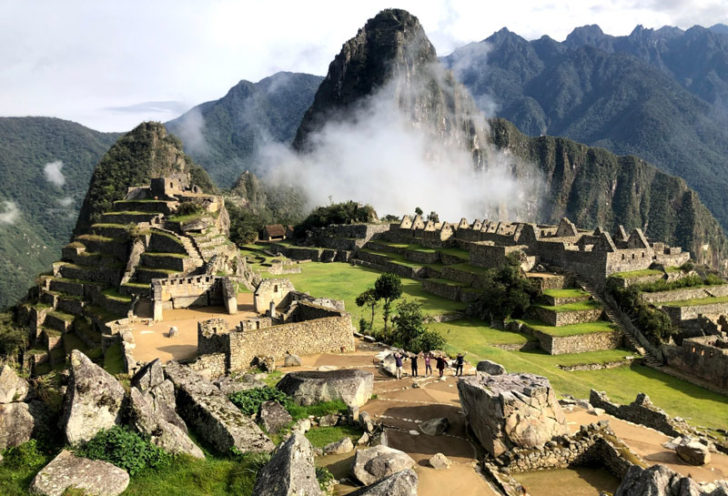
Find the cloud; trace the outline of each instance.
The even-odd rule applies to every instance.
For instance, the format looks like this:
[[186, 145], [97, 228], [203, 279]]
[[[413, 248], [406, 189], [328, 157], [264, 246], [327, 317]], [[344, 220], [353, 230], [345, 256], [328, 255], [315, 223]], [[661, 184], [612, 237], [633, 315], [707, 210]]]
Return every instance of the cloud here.
[[186, 153], [199, 154], [203, 155], [207, 153], [209, 149], [203, 131], [205, 127], [205, 120], [199, 108], [195, 107], [174, 121], [174, 127], [173, 132], [182, 140]]
[[44, 174], [47, 181], [53, 184], [58, 187], [62, 187], [66, 181], [65, 177], [61, 171], [61, 169], [63, 166], [63, 162], [59, 160], [55, 161], [49, 162], [44, 165]]
[[[515, 158], [486, 143], [483, 150], [484, 168], [475, 168], [472, 156], [458, 140], [433, 139], [432, 130], [413, 120], [396, 102], [410, 99], [402, 94], [402, 86], [392, 82], [367, 100], [344, 121], [329, 121], [321, 130], [310, 137], [313, 152], [303, 155], [295, 154], [282, 144], [271, 144], [262, 149], [257, 170], [268, 170], [263, 180], [270, 184], [300, 186], [307, 193], [310, 207], [349, 200], [372, 204], [380, 215], [412, 212], [418, 205], [426, 211], [437, 211], [442, 220], [454, 222], [464, 216], [471, 218], [535, 220], [543, 184], [535, 167], [517, 163]], [[514, 170], [532, 170], [530, 176], [516, 176]]]
[[0, 224], [6, 224], [11, 225], [15, 223], [20, 214], [20, 211], [15, 202], [5, 200], [7, 201], [2, 201], [2, 205], [0, 215]]
[[131, 113], [156, 113], [178, 115], [189, 109], [189, 105], [178, 101], [150, 101], [146, 102], [142, 102], [130, 105], [120, 106], [111, 106], [105, 109], [112, 112]]
[[58, 204], [63, 207], [70, 207], [74, 202], [73, 198], [69, 196], [67, 196], [57, 200]]

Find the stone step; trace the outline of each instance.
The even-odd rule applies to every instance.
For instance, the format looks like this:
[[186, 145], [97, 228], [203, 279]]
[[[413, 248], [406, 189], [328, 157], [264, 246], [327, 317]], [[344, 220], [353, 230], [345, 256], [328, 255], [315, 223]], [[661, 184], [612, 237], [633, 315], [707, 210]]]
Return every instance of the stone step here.
[[102, 215], [102, 223], [107, 224], [120, 224], [125, 225], [130, 224], [147, 223], [153, 221], [151, 220], [160, 215], [159, 213], [151, 212], [129, 211], [118, 211], [116, 212], [107, 212]]
[[114, 202], [113, 211], [129, 211], [155, 213], [160, 213], [168, 216], [171, 212], [170, 206], [175, 202], [170, 202], [162, 200], [120, 200]]
[[57, 310], [52, 310], [47, 313], [43, 322], [43, 326], [47, 328], [54, 329], [62, 333], [68, 331], [71, 327], [75, 315], [65, 313]]
[[109, 223], [97, 223], [92, 225], [90, 230], [94, 234], [116, 240], [125, 240], [129, 238], [128, 230], [128, 226], [123, 224]]

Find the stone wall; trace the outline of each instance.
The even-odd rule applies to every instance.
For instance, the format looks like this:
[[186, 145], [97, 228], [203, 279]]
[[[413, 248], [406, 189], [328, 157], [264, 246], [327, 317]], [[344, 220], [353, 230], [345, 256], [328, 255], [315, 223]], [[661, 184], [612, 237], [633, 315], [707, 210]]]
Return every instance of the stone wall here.
[[689, 427], [684, 422], [680, 422], [670, 418], [664, 411], [652, 404], [648, 396], [643, 393], [639, 394], [633, 403], [626, 405], [621, 405], [611, 402], [605, 393], [591, 389], [589, 401], [594, 408], [602, 408], [605, 412], [618, 418], [649, 427], [664, 433], [669, 436], [674, 437], [684, 435], [690, 432]]
[[199, 275], [201, 276], [177, 277], [172, 277], [164, 279], [153, 279], [152, 284], [152, 290], [155, 321], [162, 320], [164, 309], [177, 308], [187, 308], [193, 306], [223, 305], [223, 301], [221, 288], [222, 278], [209, 275]]
[[568, 336], [553, 336], [532, 328], [525, 323], [521, 328], [523, 332], [532, 336], [538, 340], [540, 348], [547, 353], [554, 355], [573, 353], [579, 353], [612, 349], [618, 348], [622, 343], [623, 337], [620, 331], [587, 333]]
[[461, 301], [461, 287], [430, 279], [424, 279], [422, 282], [423, 289], [428, 292], [441, 297], [454, 301]]
[[725, 394], [728, 394], [728, 349], [715, 346], [720, 342], [720, 338], [716, 336], [707, 336], [684, 339], [681, 346], [663, 346], [663, 351], [667, 364], [685, 373], [708, 381]]
[[530, 310], [538, 319], [552, 326], [561, 326], [598, 321], [604, 310], [600, 308], [574, 311], [556, 311], [534, 305]]
[[728, 285], [724, 285], [704, 286], [678, 289], [667, 291], [654, 292], [650, 293], [646, 292], [642, 292], [642, 299], [648, 303], [652, 304], [656, 304], [668, 302], [704, 298], [712, 296], [717, 297], [728, 296]]
[[286, 279], [264, 279], [257, 287], [254, 294], [254, 307], [256, 312], [263, 314], [270, 310], [271, 304], [276, 308], [290, 292], [296, 290], [290, 280]]
[[715, 316], [728, 314], [728, 302], [723, 302], [721, 303], [714, 303], [706, 304], [675, 307], [669, 306], [663, 306], [662, 310], [666, 312], [676, 326], [679, 326], [682, 321], [695, 319], [702, 315], [715, 315]]
[[514, 252], [525, 251], [528, 247], [519, 245], [513, 246], [506, 246], [494, 245], [483, 243], [474, 243], [469, 246], [470, 263], [481, 267], [492, 268], [504, 266], [507, 260], [507, 256]]

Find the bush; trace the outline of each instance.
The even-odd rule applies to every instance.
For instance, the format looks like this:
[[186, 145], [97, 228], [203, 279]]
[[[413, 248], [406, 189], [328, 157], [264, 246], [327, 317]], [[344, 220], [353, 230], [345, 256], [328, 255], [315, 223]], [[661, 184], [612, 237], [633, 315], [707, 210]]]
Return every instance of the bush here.
[[265, 387], [252, 389], [245, 391], [241, 391], [231, 394], [229, 398], [244, 414], [249, 415], [257, 414], [262, 403], [273, 400], [278, 402], [284, 406], [291, 402], [289, 397], [281, 391], [271, 387]]
[[295, 236], [301, 238], [305, 236], [306, 231], [318, 227], [324, 227], [333, 224], [346, 224], [372, 222], [377, 221], [377, 214], [373, 207], [369, 205], [362, 205], [356, 202], [348, 201], [317, 208], [299, 224], [295, 226], [294, 231]]
[[45, 464], [46, 460], [46, 456], [39, 447], [36, 439], [31, 440], [18, 446], [10, 448], [4, 453], [3, 466], [15, 469], [22, 469], [28, 467], [39, 467]]
[[635, 285], [640, 291], [653, 293], [651, 292], [667, 291], [685, 288], [707, 285], [716, 285], [723, 284], [726, 282], [715, 274], [707, 274], [704, 278], [697, 274], [693, 274], [674, 281], [659, 280], [649, 283]]
[[615, 278], [609, 278], [607, 282], [607, 290], [614, 298], [620, 308], [627, 314], [628, 314], [635, 325], [644, 332], [647, 338], [654, 343], [658, 344], [668, 341], [671, 336], [677, 333], [669, 317], [663, 312], [651, 306], [642, 300], [640, 296], [640, 288], [636, 286], [630, 286], [626, 288], [621, 287], [620, 283]]
[[125, 427], [116, 426], [111, 429], [98, 433], [94, 438], [75, 450], [77, 455], [87, 458], [106, 461], [125, 470], [132, 476], [148, 468], [161, 468], [171, 465], [172, 455], [143, 438], [138, 434]]
[[484, 320], [504, 320], [510, 317], [521, 317], [540, 294], [536, 284], [523, 275], [520, 265], [521, 261], [519, 252], [508, 255], [506, 264], [502, 268], [488, 270], [484, 273], [482, 282], [483, 290], [475, 302], [468, 307], [468, 312]]
[[318, 481], [321, 490], [326, 491], [329, 485], [334, 481], [334, 477], [332, 473], [325, 467], [316, 467], [316, 477]]

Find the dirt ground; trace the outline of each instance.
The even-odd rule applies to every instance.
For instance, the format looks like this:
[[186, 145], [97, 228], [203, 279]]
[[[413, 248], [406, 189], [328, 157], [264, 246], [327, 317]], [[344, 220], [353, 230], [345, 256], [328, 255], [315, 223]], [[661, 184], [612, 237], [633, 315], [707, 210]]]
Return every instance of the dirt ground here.
[[[222, 318], [232, 327], [236, 325], [242, 320], [257, 316], [253, 308], [253, 295], [249, 293], [238, 294], [238, 313], [233, 315], [227, 314], [223, 307], [198, 307], [191, 309], [170, 309], [163, 312], [164, 320], [157, 322], [149, 321], [149, 325], [139, 324], [133, 326], [132, 330], [136, 345], [134, 356], [137, 361], [147, 362], [157, 358], [164, 362], [172, 360], [183, 360], [194, 358], [197, 348], [197, 325], [199, 321], [215, 318]], [[178, 327], [178, 335], [170, 339], [167, 334], [172, 326]]]

